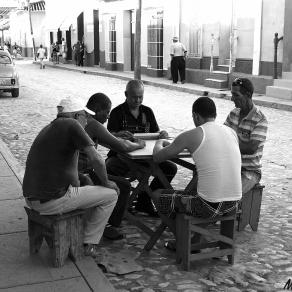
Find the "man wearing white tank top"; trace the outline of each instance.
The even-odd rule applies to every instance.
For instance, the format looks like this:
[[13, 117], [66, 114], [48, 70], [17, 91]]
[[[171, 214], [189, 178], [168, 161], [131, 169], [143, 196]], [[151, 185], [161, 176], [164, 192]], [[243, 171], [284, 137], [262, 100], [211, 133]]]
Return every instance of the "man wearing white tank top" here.
[[166, 140], [158, 140], [153, 150], [153, 160], [158, 163], [174, 157], [186, 148], [191, 154], [197, 169], [197, 182], [191, 186], [190, 184], [184, 191], [180, 190], [161, 190], [154, 193], [153, 198], [159, 211], [169, 215], [177, 208], [182, 208], [188, 213], [197, 217], [207, 218], [232, 212], [236, 210], [237, 201], [241, 199], [242, 194], [241, 179], [241, 156], [237, 136], [234, 130], [224, 125], [215, 123], [216, 115], [216, 106], [212, 99], [205, 97], [199, 97], [194, 103], [192, 109], [193, 120], [196, 127], [177, 136], [172, 143]]

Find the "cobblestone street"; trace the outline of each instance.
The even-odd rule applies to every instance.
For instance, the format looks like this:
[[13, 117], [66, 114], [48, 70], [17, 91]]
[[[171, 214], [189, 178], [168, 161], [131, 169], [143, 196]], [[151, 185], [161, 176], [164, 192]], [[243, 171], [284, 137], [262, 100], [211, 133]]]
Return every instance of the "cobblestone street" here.
[[[267, 117], [269, 124], [268, 135], [264, 150], [263, 163], [263, 175], [262, 182], [265, 186], [263, 197], [260, 221], [258, 231], [254, 233], [248, 226], [244, 232], [236, 233], [236, 245], [235, 264], [231, 267], [223, 260], [203, 261], [196, 265], [192, 264], [191, 272], [184, 272], [175, 263], [175, 256], [163, 248], [163, 241], [159, 241], [158, 245], [149, 253], [144, 253], [142, 249], [148, 237], [136, 228], [123, 222], [121, 229], [126, 235], [125, 239], [113, 243], [103, 242], [104, 248], [110, 251], [127, 250], [137, 256], [136, 262], [143, 267], [143, 271], [121, 276], [109, 273], [107, 276], [118, 291], [182, 291], [186, 292], [197, 291], [227, 291], [231, 292], [242, 291], [280, 291], [288, 280], [292, 278], [292, 153], [291, 149], [292, 141], [292, 112], [278, 110], [264, 107], [259, 107]], [[126, 82], [122, 80], [48, 68], [39, 71], [39, 66], [23, 61], [17, 65], [19, 71], [21, 88], [19, 98], [12, 98], [10, 94], [0, 93], [0, 136], [23, 167], [31, 144], [38, 132], [56, 116], [56, 106], [61, 98], [72, 96], [81, 98], [85, 103], [93, 93], [102, 92], [108, 95], [111, 99], [114, 107], [124, 101], [124, 93]], [[183, 131], [193, 127], [191, 111], [191, 106], [196, 96], [187, 93], [154, 87], [145, 85], [144, 104], [149, 106], [153, 109], [161, 129], [166, 129], [172, 137]], [[223, 123], [228, 113], [233, 107], [233, 103], [223, 99], [214, 99], [218, 112], [217, 122]], [[190, 179], [190, 173], [184, 173], [181, 168], [173, 184], [179, 188], [183, 188]], [[157, 220], [146, 217], [150, 224], [157, 224]], [[165, 233], [164, 240], [172, 235]], [[105, 150], [101, 149], [104, 155]]]

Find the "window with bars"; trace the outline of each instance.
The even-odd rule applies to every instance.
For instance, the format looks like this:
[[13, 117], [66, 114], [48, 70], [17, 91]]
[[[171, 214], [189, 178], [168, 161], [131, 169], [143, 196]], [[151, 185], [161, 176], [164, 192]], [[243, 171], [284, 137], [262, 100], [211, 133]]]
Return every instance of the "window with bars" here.
[[190, 25], [189, 38], [189, 44], [188, 55], [191, 57], [200, 57], [201, 55], [201, 28], [196, 25]]
[[116, 16], [111, 16], [110, 20], [109, 21], [109, 62], [112, 63], [116, 63], [116, 54], [117, 56], [116, 49]]
[[150, 67], [156, 69], [163, 69], [163, 11], [155, 11], [150, 18], [149, 24], [148, 24], [147, 29], [148, 59], [148, 67]]

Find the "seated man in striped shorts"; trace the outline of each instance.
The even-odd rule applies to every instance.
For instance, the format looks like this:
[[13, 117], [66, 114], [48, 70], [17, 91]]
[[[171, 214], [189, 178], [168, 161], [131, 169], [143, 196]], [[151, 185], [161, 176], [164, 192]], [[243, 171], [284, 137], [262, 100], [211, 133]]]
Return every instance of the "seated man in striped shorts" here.
[[190, 152], [197, 169], [197, 182], [191, 188], [189, 185], [185, 191], [169, 190], [159, 190], [153, 193], [152, 198], [159, 212], [168, 215], [171, 219], [175, 211], [179, 210], [196, 217], [209, 218], [218, 216], [236, 211], [237, 202], [241, 199], [242, 195], [241, 180], [241, 157], [236, 133], [227, 126], [215, 123], [216, 115], [216, 106], [212, 99], [205, 97], [200, 97], [193, 103], [192, 112], [193, 118], [196, 128], [190, 130], [182, 133], [171, 143], [166, 140], [158, 140], [153, 150], [153, 158], [155, 162], [159, 163], [175, 156], [179, 153], [186, 149]]
[[252, 100], [252, 97], [254, 89], [252, 82], [246, 78], [238, 78], [233, 81], [231, 90], [232, 96], [232, 100], [236, 107], [230, 112], [224, 124], [230, 127], [237, 133], [242, 160], [242, 167], [241, 171], [242, 181], [242, 191], [244, 195], [246, 193], [250, 190], [261, 180], [261, 158], [263, 153], [263, 149], [267, 133], [267, 120], [265, 116], [254, 104]]

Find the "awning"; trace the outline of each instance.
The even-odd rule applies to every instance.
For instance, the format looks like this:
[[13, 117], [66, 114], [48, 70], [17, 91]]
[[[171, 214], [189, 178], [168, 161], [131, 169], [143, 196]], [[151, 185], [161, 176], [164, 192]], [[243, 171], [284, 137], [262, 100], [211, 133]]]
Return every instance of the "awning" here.
[[82, 11], [75, 12], [71, 13], [66, 16], [61, 23], [59, 27], [59, 28], [61, 31], [65, 31], [69, 30], [69, 28], [72, 24], [75, 27], [77, 24], [77, 18]]

